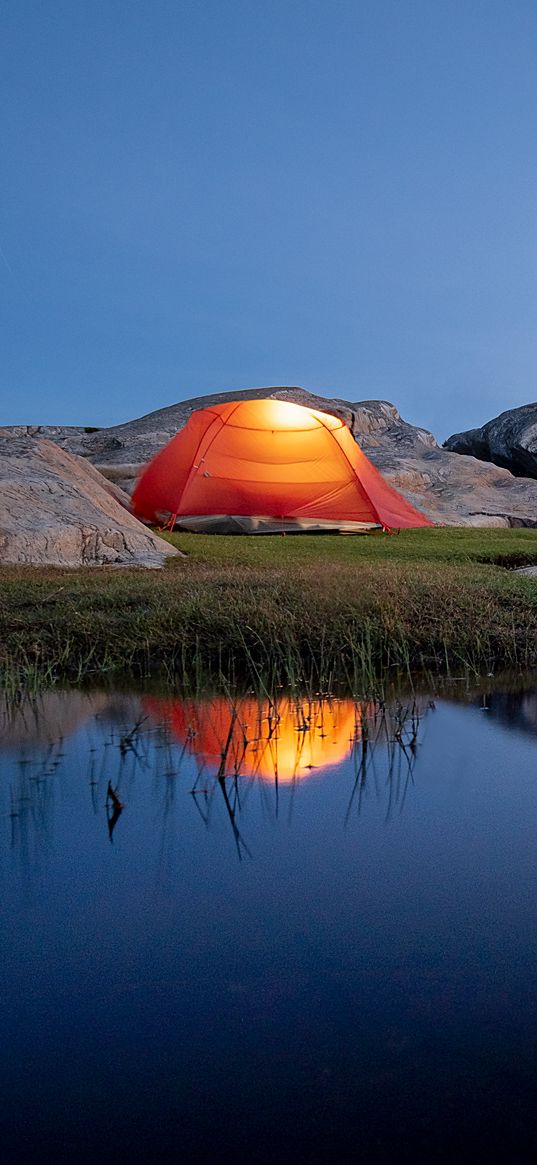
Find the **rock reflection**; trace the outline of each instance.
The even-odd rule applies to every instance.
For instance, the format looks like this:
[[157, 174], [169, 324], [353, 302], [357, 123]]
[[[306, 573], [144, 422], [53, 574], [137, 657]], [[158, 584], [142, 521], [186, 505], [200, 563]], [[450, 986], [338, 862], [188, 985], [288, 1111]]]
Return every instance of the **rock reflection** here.
[[518, 694], [506, 692], [492, 692], [481, 706], [491, 719], [496, 720], [502, 725], [519, 731], [533, 737], [537, 737], [537, 694], [533, 693]]
[[16, 700], [0, 696], [0, 748], [5, 749], [54, 743], [62, 738], [71, 736], [82, 724], [93, 718], [107, 706], [111, 698], [105, 693], [88, 693], [74, 690], [69, 692], [59, 691], [45, 692], [32, 698], [28, 697]]
[[[90, 802], [95, 815], [104, 814], [110, 841], [123, 807], [120, 797], [114, 798], [117, 787], [129, 777], [130, 754], [135, 754], [136, 764], [144, 764], [145, 757], [137, 752], [138, 732], [142, 722], [140, 698], [115, 693], [54, 690], [30, 697], [12, 699], [0, 696], [0, 815], [9, 821], [11, 847], [28, 860], [35, 853], [51, 841], [58, 793], [82, 782], [89, 786]], [[70, 738], [77, 739], [77, 754], [72, 756]], [[112, 789], [113, 797], [107, 793], [107, 781]], [[110, 785], [111, 773], [115, 788]]]

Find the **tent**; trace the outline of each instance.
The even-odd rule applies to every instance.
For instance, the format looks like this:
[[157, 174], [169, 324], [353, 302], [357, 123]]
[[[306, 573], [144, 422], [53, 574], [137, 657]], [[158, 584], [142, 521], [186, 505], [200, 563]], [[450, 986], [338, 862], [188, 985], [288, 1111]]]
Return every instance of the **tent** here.
[[226, 402], [193, 412], [184, 428], [143, 469], [132, 496], [133, 513], [144, 520], [196, 531], [267, 533], [282, 531], [322, 531], [361, 532], [376, 528], [392, 529], [433, 524], [391, 487], [359, 448], [344, 421], [326, 413], [280, 400], [263, 399]]

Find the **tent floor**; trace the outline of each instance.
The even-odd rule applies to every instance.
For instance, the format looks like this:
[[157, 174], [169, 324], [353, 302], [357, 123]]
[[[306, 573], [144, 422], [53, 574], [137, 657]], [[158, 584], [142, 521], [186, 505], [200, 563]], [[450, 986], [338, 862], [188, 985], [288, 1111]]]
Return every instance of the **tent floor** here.
[[177, 517], [174, 529], [198, 533], [231, 534], [253, 534], [257, 535], [283, 533], [290, 534], [307, 533], [316, 534], [325, 533], [362, 534], [383, 528], [379, 523], [363, 522], [336, 522], [332, 520], [312, 519], [275, 518], [268, 516], [218, 515], [182, 515]]

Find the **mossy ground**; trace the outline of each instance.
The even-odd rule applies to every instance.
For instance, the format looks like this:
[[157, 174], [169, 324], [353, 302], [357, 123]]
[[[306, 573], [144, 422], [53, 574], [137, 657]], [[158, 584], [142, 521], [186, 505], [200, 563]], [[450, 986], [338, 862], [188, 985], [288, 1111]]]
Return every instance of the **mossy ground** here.
[[397, 536], [276, 536], [242, 537], [167, 535], [188, 557], [171, 561], [162, 572], [99, 568], [72, 571], [49, 568], [9, 567], [0, 568], [0, 659], [6, 675], [40, 675], [50, 680], [68, 677], [87, 678], [104, 671], [134, 670], [146, 676], [162, 668], [189, 684], [205, 673], [229, 678], [254, 677], [270, 683], [311, 682], [322, 687], [339, 681], [354, 687], [361, 676], [390, 668], [446, 670], [466, 666], [476, 670], [506, 666], [521, 668], [537, 665], [537, 581], [505, 568], [537, 562], [537, 531], [439, 528], [404, 532]]

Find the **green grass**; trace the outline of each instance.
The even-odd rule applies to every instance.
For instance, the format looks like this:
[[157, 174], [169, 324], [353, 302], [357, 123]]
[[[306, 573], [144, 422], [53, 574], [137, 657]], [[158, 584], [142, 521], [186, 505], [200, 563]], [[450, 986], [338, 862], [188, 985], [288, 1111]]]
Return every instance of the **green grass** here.
[[403, 531], [398, 535], [375, 534], [360, 536], [324, 535], [246, 536], [197, 535], [185, 533], [162, 534], [165, 539], [188, 555], [191, 560], [201, 563], [231, 563], [260, 567], [281, 564], [307, 564], [327, 561], [355, 565], [367, 562], [376, 563], [430, 562], [491, 563], [503, 562], [506, 567], [537, 563], [537, 529], [484, 529], [439, 527]]
[[167, 536], [189, 556], [174, 560], [161, 572], [107, 569], [63, 570], [14, 567], [0, 569], [0, 658], [6, 682], [28, 683], [40, 678], [48, 682], [67, 677], [81, 680], [100, 673], [132, 670], [145, 676], [163, 670], [189, 685], [200, 684], [209, 676], [225, 683], [301, 684], [327, 689], [340, 682], [355, 691], [374, 686], [375, 677], [388, 669], [481, 670], [503, 667], [525, 668], [537, 665], [537, 580], [518, 575], [500, 565], [537, 562], [537, 532], [528, 530], [456, 530], [444, 528], [377, 537], [287, 536], [236, 537], [181, 535]]

